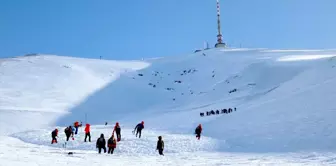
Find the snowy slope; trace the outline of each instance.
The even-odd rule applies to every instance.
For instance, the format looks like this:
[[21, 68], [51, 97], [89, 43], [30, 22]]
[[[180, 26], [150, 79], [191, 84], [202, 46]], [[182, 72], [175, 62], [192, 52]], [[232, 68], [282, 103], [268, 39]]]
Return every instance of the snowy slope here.
[[[5, 131], [19, 130], [23, 127], [28, 129], [34, 127], [35, 123], [39, 125], [44, 125], [53, 124], [56, 119], [69, 111], [73, 107], [84, 100], [89, 95], [102, 88], [114, 80], [118, 79], [120, 75], [126, 72], [131, 72], [148, 66], [148, 63], [133, 61], [135, 62], [121, 62], [101, 60], [72, 58], [49, 55], [40, 55], [36, 56], [27, 56], [0, 60], [0, 108], [1, 112], [0, 121], [1, 125], [10, 126], [0, 128], [1, 134]], [[42, 119], [34, 122], [33, 118]]]
[[[181, 57], [173, 57], [151, 60], [151, 66], [135, 73], [126, 74], [93, 95], [89, 97], [87, 101], [72, 109], [73, 115], [60, 119], [59, 124], [69, 123], [77, 119], [83, 119], [86, 113], [90, 122], [96, 124], [102, 124], [106, 121], [112, 122], [119, 121], [131, 128], [139, 120], [145, 120], [150, 128], [170, 131], [174, 133], [192, 133], [197, 123], [202, 123], [206, 129], [204, 134], [222, 141], [221, 151], [257, 152], [310, 151], [332, 151], [336, 149], [334, 142], [336, 136], [332, 131], [336, 129], [332, 126], [336, 107], [332, 101], [335, 97], [332, 86], [335, 82], [335, 50], [314, 50], [310, 51], [288, 50], [242, 49], [240, 50], [208, 50], [205, 54], [199, 53]], [[222, 115], [207, 117], [200, 117], [198, 113], [206, 111], [237, 107], [238, 111], [228, 115]], [[229, 94], [229, 92], [234, 89], [238, 91]], [[100, 113], [107, 115], [102, 117]], [[322, 139], [324, 143], [319, 143]]]
[[[330, 165], [335, 164], [336, 139], [334, 118], [336, 114], [335, 93], [333, 86], [336, 82], [336, 50], [279, 50], [257, 49], [213, 49], [189, 55], [151, 59], [143, 61], [110, 61], [43, 55], [0, 60], [0, 120], [2, 140], [0, 146], [5, 147], [12, 143], [20, 145], [12, 148], [21, 150], [21, 145], [33, 149], [40, 147], [24, 155], [30, 157], [34, 153], [40, 154], [47, 150], [47, 157], [55, 157], [53, 153], [61, 153], [64, 137], [62, 132], [59, 145], [50, 145], [50, 131], [56, 127], [61, 129], [77, 120], [92, 123], [93, 141], [102, 133], [109, 137], [113, 126], [100, 126], [107, 122], [111, 125], [117, 121], [122, 124], [123, 139], [116, 151], [119, 165], [134, 165], [146, 163], [150, 165], [253, 165], [268, 164], [272, 165], [305, 164]], [[100, 161], [100, 157], [91, 160], [86, 158], [95, 154], [94, 143], [82, 144], [83, 134], [82, 128], [80, 134], [69, 144], [68, 149], [79, 153], [73, 157], [79, 157], [92, 164]], [[162, 135], [167, 145], [164, 159], [156, 159], [155, 144], [157, 135]], [[135, 139], [131, 131], [140, 120], [146, 121], [143, 139]], [[237, 111], [227, 114], [223, 114], [200, 117], [200, 112], [236, 107]], [[202, 141], [196, 141], [193, 134], [194, 128], [201, 122], [204, 129]], [[4, 156], [6, 163], [11, 163], [12, 158], [0, 150], [0, 157]], [[36, 158], [37, 162], [43, 165], [44, 160]], [[136, 157], [134, 161], [129, 161], [131, 156]], [[149, 157], [143, 159], [138, 153]], [[65, 161], [73, 162], [73, 158]]]

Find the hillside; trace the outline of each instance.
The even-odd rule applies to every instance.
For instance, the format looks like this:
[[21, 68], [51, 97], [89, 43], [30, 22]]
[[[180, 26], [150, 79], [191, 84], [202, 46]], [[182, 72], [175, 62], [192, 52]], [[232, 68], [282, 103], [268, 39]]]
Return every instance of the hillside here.
[[[77, 120], [93, 124], [94, 139], [101, 133], [109, 134], [113, 124], [117, 121], [121, 124], [126, 134], [118, 152], [123, 161], [128, 160], [126, 156], [135, 156], [139, 153], [149, 156], [154, 165], [159, 162], [152, 158], [156, 153], [151, 150], [157, 135], [163, 135], [167, 143], [167, 154], [172, 158], [186, 154], [194, 157], [179, 160], [168, 164], [181, 163], [185, 160], [197, 162], [199, 153], [208, 152], [203, 162], [208, 163], [212, 157], [214, 164], [222, 163], [221, 156], [233, 155], [230, 161], [237, 164], [236, 157], [247, 161], [256, 156], [259, 163], [263, 160], [262, 155], [270, 155], [283, 163], [302, 162], [319, 156], [318, 163], [333, 164], [336, 147], [334, 143], [336, 139], [334, 120], [336, 116], [336, 104], [332, 101], [336, 96], [336, 91], [333, 87], [336, 83], [336, 50], [280, 50], [258, 49], [211, 49], [184, 56], [175, 56], [137, 61], [113, 61], [75, 58], [49, 55], [22, 57], [0, 60], [0, 130], [5, 139], [10, 136], [26, 142], [43, 146], [49, 146], [50, 131], [56, 126], [61, 129]], [[139, 142], [132, 137], [131, 131], [140, 120], [145, 120], [145, 138]], [[90, 150], [94, 150], [94, 145], [81, 143], [76, 140], [68, 147], [90, 156]], [[194, 140], [193, 131], [200, 122], [204, 129], [201, 144]], [[234, 110], [228, 114], [221, 112], [230, 108]], [[206, 116], [212, 110], [220, 114]], [[296, 159], [283, 157], [289, 154]], [[52, 148], [62, 148], [60, 144]], [[203, 118], [200, 113], [206, 113]], [[78, 138], [83, 139], [81, 133]], [[109, 125], [103, 126], [106, 121]], [[142, 162], [146, 160], [137, 158]], [[141, 147], [135, 146], [141, 143]]]
[[[332, 86], [335, 82], [334, 51], [304, 50], [289, 50], [239, 49], [237, 50], [211, 50], [203, 53], [193, 54], [182, 57], [172, 57], [150, 61], [151, 65], [148, 67], [133, 73], [127, 73], [90, 97], [84, 102], [71, 110], [73, 116], [67, 116], [58, 121], [59, 126], [79, 118], [84, 119], [86, 113], [91, 123], [102, 124], [106, 121], [119, 121], [129, 127], [133, 126], [136, 121], [144, 120], [150, 124], [150, 128], [169, 131], [175, 133], [192, 133], [195, 126], [199, 123], [212, 130], [204, 130], [205, 135], [225, 141], [220, 149], [224, 151], [265, 152], [270, 151], [277, 152], [281, 151], [324, 150], [336, 149], [333, 143], [334, 137], [332, 124], [336, 106], [332, 104], [335, 94]], [[228, 114], [207, 117], [200, 117], [199, 113], [213, 110], [236, 107], [238, 111]], [[323, 143], [315, 144], [322, 139]]]
[[[1, 114], [0, 118], [2, 125], [0, 134], [4, 134], [2, 131], [22, 130], [24, 128], [40, 127], [40, 125], [53, 125], [56, 120], [62, 115], [66, 114], [74, 107], [81, 103], [88, 96], [92, 95], [98, 90], [105, 87], [111, 82], [119, 78], [124, 73], [131, 72], [148, 66], [148, 63], [135, 61], [131, 62], [125, 62], [75, 58], [50, 55], [40, 55], [36, 56], [27, 56], [4, 59], [0, 59], [0, 108]], [[40, 118], [44, 120], [32, 122], [33, 118]], [[18, 116], [24, 112], [24, 116]]]

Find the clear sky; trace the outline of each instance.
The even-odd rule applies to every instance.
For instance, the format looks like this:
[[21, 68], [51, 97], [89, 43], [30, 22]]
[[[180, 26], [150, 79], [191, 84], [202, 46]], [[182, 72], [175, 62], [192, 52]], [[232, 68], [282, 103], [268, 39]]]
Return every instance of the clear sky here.
[[[204, 41], [208, 41], [211, 47], [215, 44], [217, 32], [216, 19], [216, 0], [75, 0], [0, 0], [0, 57], [7, 57], [35, 53], [55, 54], [69, 56], [97, 58], [101, 56], [106, 59], [139, 59], [143, 57], [153, 57], [175, 55], [181, 55], [192, 52], [198, 48], [202, 48]], [[262, 48], [289, 49], [302, 48], [306, 49], [327, 48], [336, 48], [336, 0], [221, 0], [222, 26], [223, 38], [229, 45], [237, 47]]]

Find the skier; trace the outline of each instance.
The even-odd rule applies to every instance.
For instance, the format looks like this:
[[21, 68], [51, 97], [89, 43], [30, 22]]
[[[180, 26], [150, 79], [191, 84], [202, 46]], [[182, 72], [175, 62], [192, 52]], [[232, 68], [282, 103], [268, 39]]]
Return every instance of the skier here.
[[202, 127], [200, 123], [197, 128], [195, 130], [196, 137], [199, 141], [201, 136], [202, 131]]
[[104, 136], [104, 134], [101, 134], [100, 138], [98, 138], [96, 144], [96, 148], [98, 148], [98, 153], [100, 154], [101, 153], [101, 149], [104, 149], [104, 153], [106, 153], [106, 142]]
[[73, 127], [69, 126], [67, 127], [66, 127], [64, 131], [66, 136], [66, 141], [69, 141], [69, 139], [72, 134], [73, 133], [72, 128]]
[[85, 137], [84, 142], [86, 142], [88, 136], [89, 138], [89, 142], [91, 142], [90, 128], [90, 124], [86, 124], [86, 126], [84, 130], [85, 130]]
[[79, 122], [77, 121], [75, 122], [74, 123], [75, 131], [75, 135], [77, 135], [79, 126]]
[[108, 143], [108, 154], [113, 154], [114, 150], [116, 147], [117, 142], [116, 141], [114, 137], [114, 135], [113, 135], [109, 138]]
[[121, 129], [118, 122], [116, 122], [116, 124], [112, 133], [113, 136], [115, 131], [116, 132], [117, 138], [118, 143], [121, 139]]
[[136, 134], [136, 138], [139, 133], [139, 138], [141, 138], [141, 132], [144, 127], [144, 121], [143, 121], [137, 125], [134, 130], [133, 132], [134, 134], [135, 130], [137, 130]]
[[157, 145], [157, 149], [155, 150], [158, 150], [160, 155], [165, 155], [163, 154], [164, 146], [164, 141], [162, 140], [162, 136], [159, 136], [158, 139]]
[[58, 135], [58, 129], [54, 129], [56, 130], [53, 130], [51, 134], [52, 138], [52, 140], [51, 144], [56, 143], [57, 143], [57, 138], [56, 138]]

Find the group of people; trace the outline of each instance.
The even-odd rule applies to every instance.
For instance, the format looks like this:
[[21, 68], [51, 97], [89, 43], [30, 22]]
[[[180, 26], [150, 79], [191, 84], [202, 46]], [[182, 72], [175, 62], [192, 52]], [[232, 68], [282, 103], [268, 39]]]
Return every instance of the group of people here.
[[[233, 109], [232, 108], [228, 108], [230, 109], [214, 110], [208, 111], [204, 113], [205, 112], [200, 112], [200, 116], [202, 117], [206, 115], [207, 116], [214, 115], [218, 114], [217, 115], [221, 113], [222, 114], [228, 114], [232, 112], [233, 112]], [[234, 108], [234, 111], [238, 110], [235, 108]]]
[[[64, 131], [66, 137], [66, 141], [69, 141], [71, 136], [73, 141], [74, 139], [74, 135], [77, 135], [78, 133], [78, 128], [81, 127], [82, 127], [82, 123], [80, 123], [76, 121], [72, 127], [71, 125], [65, 128]], [[86, 126], [84, 130], [85, 132], [85, 138], [84, 142], [86, 142], [88, 136], [89, 138], [89, 142], [91, 142], [90, 128], [90, 124], [86, 124]], [[56, 129], [53, 130], [51, 134], [52, 138], [51, 144], [57, 143], [58, 131], [57, 127]]]
[[[117, 146], [117, 142], [121, 141], [121, 128], [118, 122], [117, 121], [113, 129], [111, 137], [108, 139], [107, 144], [108, 150], [106, 147], [106, 141], [103, 134], [100, 135], [96, 142], [96, 148], [98, 149], [98, 153], [101, 153], [104, 149], [104, 153], [113, 154], [114, 151]], [[83, 125], [76, 122], [75, 121], [74, 126], [70, 126], [66, 127], [64, 131], [66, 136], [66, 141], [69, 141], [70, 137], [74, 140], [74, 135], [78, 134], [78, 127], [80, 127]], [[143, 121], [136, 125], [136, 126], [132, 132], [137, 137], [141, 138], [141, 133], [144, 128], [144, 121]], [[159, 155], [165, 155], [163, 154], [164, 146], [164, 142], [162, 138], [162, 136], [158, 136], [158, 139], [156, 149], [159, 153]], [[85, 137], [84, 142], [87, 142], [87, 137], [89, 142], [91, 142], [90, 125], [91, 124], [86, 124], [84, 131], [85, 133]], [[57, 127], [55, 130], [53, 130], [51, 134], [52, 138], [51, 144], [57, 143], [58, 131]], [[199, 141], [201, 136], [202, 131], [202, 127], [200, 123], [195, 130], [196, 137]], [[116, 139], [114, 135], [114, 134], [116, 134]]]
[[[96, 148], [98, 148], [98, 153], [101, 153], [103, 149], [105, 154], [107, 151], [109, 155], [110, 154], [113, 154], [114, 150], [117, 146], [117, 142], [121, 141], [121, 128], [118, 121], [116, 123], [112, 132], [112, 134], [110, 138], [108, 139], [107, 143], [108, 151], [106, 148], [106, 141], [104, 137], [104, 134], [101, 134], [99, 138], [97, 140], [96, 144]], [[139, 139], [141, 136], [141, 132], [144, 127], [144, 121], [140, 122], [142, 123], [137, 124], [133, 132], [134, 133], [136, 129], [136, 138], [139, 133]], [[117, 139], [115, 139], [114, 134], [115, 133], [117, 137]]]
[[[101, 152], [103, 148], [104, 152], [105, 154], [107, 150], [106, 149], [106, 142], [104, 136], [104, 134], [101, 134], [99, 138], [97, 140], [96, 144], [96, 148], [98, 148], [98, 153], [102, 153]], [[114, 150], [116, 147], [116, 138], [115, 140], [113, 133], [112, 136], [109, 138], [107, 143], [108, 147], [108, 154], [113, 154]]]

